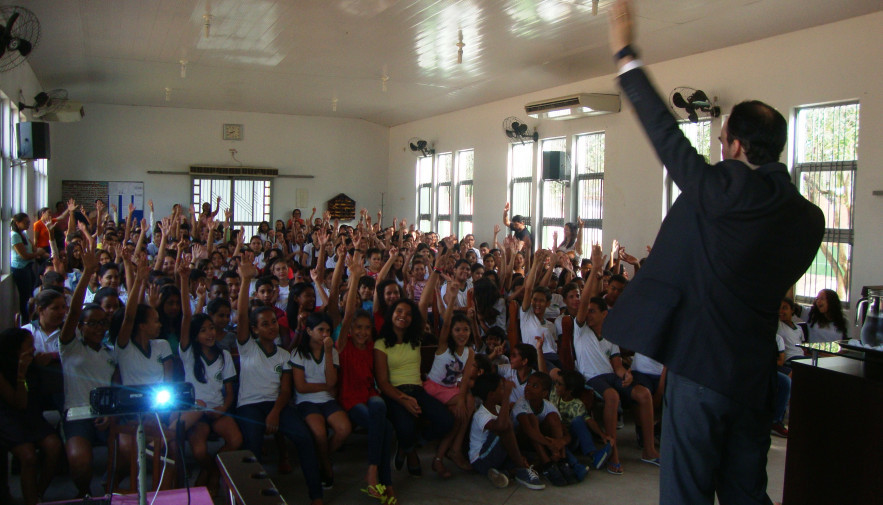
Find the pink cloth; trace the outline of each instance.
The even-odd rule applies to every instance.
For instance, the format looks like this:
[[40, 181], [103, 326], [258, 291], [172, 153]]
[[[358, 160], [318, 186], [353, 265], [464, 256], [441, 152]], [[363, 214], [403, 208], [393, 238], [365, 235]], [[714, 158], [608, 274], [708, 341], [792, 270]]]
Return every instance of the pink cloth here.
[[460, 393], [460, 387], [456, 386], [450, 387], [439, 384], [431, 380], [426, 380], [423, 385], [424, 389], [428, 394], [441, 402], [441, 403], [446, 404]]

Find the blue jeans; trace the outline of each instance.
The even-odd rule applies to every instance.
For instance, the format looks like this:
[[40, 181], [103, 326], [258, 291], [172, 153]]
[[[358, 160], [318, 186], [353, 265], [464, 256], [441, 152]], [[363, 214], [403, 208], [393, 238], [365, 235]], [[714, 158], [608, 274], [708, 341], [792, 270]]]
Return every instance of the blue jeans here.
[[424, 391], [422, 386], [407, 386], [399, 389], [416, 399], [422, 411], [420, 417], [415, 417], [396, 401], [384, 396], [387, 406], [389, 419], [394, 427], [400, 448], [404, 452], [409, 452], [414, 449], [418, 440], [417, 421], [426, 421], [428, 424], [422, 432], [423, 437], [428, 440], [439, 440], [449, 433], [453, 426], [453, 416], [445, 405]]
[[791, 389], [791, 378], [787, 375], [777, 371], [777, 389], [775, 399], [775, 408], [773, 420], [776, 423], [783, 423], [785, 412], [790, 399]]
[[585, 421], [585, 417], [575, 417], [570, 424], [570, 431], [573, 441], [570, 446], [578, 449], [582, 455], [589, 455], [593, 453], [596, 448], [593, 442], [592, 435]]
[[392, 425], [387, 418], [387, 406], [381, 397], [375, 396], [368, 399], [367, 403], [361, 403], [354, 406], [348, 412], [350, 418], [353, 423], [366, 428], [368, 432], [368, 464], [378, 466], [378, 478], [380, 483], [386, 485], [392, 485], [391, 470], [391, 444], [393, 437], [393, 430]]
[[[279, 431], [294, 444], [297, 449], [301, 468], [307, 485], [310, 500], [322, 499], [323, 495], [318, 459], [314, 439], [309, 429], [292, 407], [289, 405], [284, 407], [279, 416]], [[262, 460], [262, 447], [265, 431], [265, 421], [276, 402], [268, 401], [237, 407], [237, 422], [243, 437], [243, 443], [242, 448], [251, 451], [258, 460]]]
[[772, 412], [764, 409], [750, 409], [721, 394], [669, 370], [664, 398], [663, 421], [663, 434], [661, 444], [660, 505], [713, 505], [716, 493], [722, 505], [737, 504], [772, 505], [767, 493], [767, 456], [770, 446], [770, 426], [772, 422]]

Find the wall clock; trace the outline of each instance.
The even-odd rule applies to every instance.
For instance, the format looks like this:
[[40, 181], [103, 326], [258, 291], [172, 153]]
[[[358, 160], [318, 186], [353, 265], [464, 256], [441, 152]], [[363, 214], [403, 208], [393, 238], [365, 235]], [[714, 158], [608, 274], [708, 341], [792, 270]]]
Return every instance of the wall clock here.
[[223, 140], [243, 140], [243, 124], [223, 124]]

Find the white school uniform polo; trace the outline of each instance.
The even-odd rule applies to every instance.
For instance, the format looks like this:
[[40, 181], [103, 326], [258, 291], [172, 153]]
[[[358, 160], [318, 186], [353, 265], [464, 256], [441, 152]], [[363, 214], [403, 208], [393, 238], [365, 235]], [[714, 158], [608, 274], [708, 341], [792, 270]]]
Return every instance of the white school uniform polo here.
[[59, 338], [61, 331], [61, 327], [51, 332], [46, 332], [40, 325], [38, 319], [30, 323], [20, 327], [32, 333], [34, 342], [35, 353], [59, 353]]
[[482, 404], [474, 413], [470, 427], [469, 450], [468, 454], [470, 463], [474, 463], [481, 455], [481, 451], [487, 439], [490, 432], [486, 429], [487, 424], [493, 420], [497, 419], [498, 415], [488, 410], [486, 405]]
[[663, 364], [647, 356], [640, 353], [635, 353], [632, 364], [631, 370], [640, 372], [646, 375], [650, 375], [661, 376], [664, 368]]
[[498, 365], [498, 373], [503, 379], [508, 380], [515, 385], [510, 393], [510, 403], [514, 404], [524, 396], [524, 388], [527, 382], [527, 378], [522, 382], [519, 377], [517, 370], [512, 369], [510, 365]]
[[270, 353], [266, 353], [256, 339], [249, 337], [244, 344], [237, 342], [240, 358], [240, 386], [238, 400], [238, 405], [241, 406], [270, 401], [275, 402], [280, 394], [281, 377], [283, 373], [290, 373], [290, 353], [277, 345]]
[[[291, 361], [290, 366], [304, 371], [305, 381], [311, 384], [322, 384], [327, 383], [325, 372], [325, 364], [326, 355], [323, 347], [319, 360], [314, 359], [311, 353], [305, 356], [301, 353], [297, 351], [291, 355]], [[319, 404], [334, 400], [334, 396], [328, 391], [321, 391], [310, 393], [297, 393], [296, 404], [307, 402]], [[332, 347], [332, 357], [334, 367], [339, 369], [339, 355], [337, 350]]]
[[604, 339], [599, 340], [587, 323], [582, 326], [575, 322], [574, 329], [574, 352], [576, 359], [576, 369], [588, 380], [599, 375], [614, 372], [610, 358], [620, 353], [619, 347]]
[[79, 338], [75, 338], [66, 344], [60, 344], [60, 356], [64, 373], [64, 410], [76, 407], [88, 406], [90, 402], [90, 393], [93, 388], [110, 386], [117, 365], [112, 347], [102, 343], [96, 351]]
[[553, 353], [557, 353], [556, 331], [554, 323], [544, 320], [540, 321], [533, 312], [531, 308], [526, 311], [519, 307], [522, 342], [532, 346], [536, 345], [535, 337], [540, 336], [544, 336], [544, 341], [542, 349], [543, 354]]
[[173, 357], [168, 341], [160, 339], [151, 339], [147, 349], [143, 349], [132, 339], [125, 347], [117, 345], [114, 349], [116, 362], [119, 366], [123, 385], [136, 385], [160, 383], [164, 382], [164, 363]]
[[224, 396], [225, 384], [235, 379], [236, 373], [232, 357], [227, 350], [223, 350], [214, 360], [210, 362], [204, 358], [199, 358], [203, 361], [206, 383], [199, 382], [194, 374], [194, 364], [196, 358], [193, 351], [193, 343], [185, 349], [179, 345], [180, 350], [179, 355], [182, 361], [185, 373], [185, 381], [193, 385], [196, 399], [204, 402], [207, 408], [216, 408], [224, 405]]
[[560, 415], [558, 409], [548, 400], [543, 400], [542, 409], [538, 412], [534, 412], [526, 398], [522, 397], [519, 401], [514, 404], [511, 411], [511, 416], [513, 421], [517, 426], [518, 422], [518, 416], [522, 414], [528, 414], [535, 415], [539, 422], [543, 422], [547, 416], [553, 413]]

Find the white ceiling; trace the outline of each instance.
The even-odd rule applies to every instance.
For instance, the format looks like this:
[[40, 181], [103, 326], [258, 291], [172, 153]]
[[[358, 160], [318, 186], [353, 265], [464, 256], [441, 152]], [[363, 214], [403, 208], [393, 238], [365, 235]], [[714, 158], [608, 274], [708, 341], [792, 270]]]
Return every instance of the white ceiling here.
[[[389, 126], [613, 72], [607, 45], [607, 9], [612, 0], [600, 0], [599, 16], [592, 16], [590, 0], [13, 0], [35, 12], [43, 26], [41, 40], [28, 61], [45, 89], [66, 88], [72, 99], [84, 102], [348, 117]], [[646, 0], [637, 2], [639, 47], [646, 62], [662, 61], [883, 10], [883, 0]], [[462, 64], [457, 64], [457, 30], [462, 30], [465, 45]], [[209, 38], [204, 35], [204, 14], [212, 15]], [[181, 78], [181, 59], [187, 60], [186, 78]], [[387, 90], [383, 92], [382, 79], [387, 74]], [[172, 89], [167, 102], [165, 88]]]

